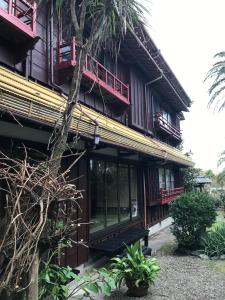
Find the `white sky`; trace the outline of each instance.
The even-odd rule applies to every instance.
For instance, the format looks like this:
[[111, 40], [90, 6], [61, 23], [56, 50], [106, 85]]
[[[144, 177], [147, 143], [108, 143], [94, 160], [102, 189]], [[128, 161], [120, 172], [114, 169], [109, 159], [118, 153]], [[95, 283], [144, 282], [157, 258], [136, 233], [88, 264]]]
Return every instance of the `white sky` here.
[[203, 82], [207, 72], [212, 65], [213, 61], [212, 56], [218, 52], [225, 50], [225, 20], [224, 16], [225, 8], [225, 0], [148, 0], [151, 12], [151, 17], [149, 21], [151, 25], [150, 33], [157, 46], [191, 99], [194, 103], [191, 108], [190, 113], [185, 114], [186, 120], [182, 122], [182, 126], [184, 142], [184, 150], [189, 152], [190, 148], [194, 154], [193, 156], [196, 166], [206, 170], [210, 168], [216, 171], [218, 156], [221, 151], [225, 149], [225, 111], [218, 114], [207, 108], [209, 97], [207, 93], [208, 86]]

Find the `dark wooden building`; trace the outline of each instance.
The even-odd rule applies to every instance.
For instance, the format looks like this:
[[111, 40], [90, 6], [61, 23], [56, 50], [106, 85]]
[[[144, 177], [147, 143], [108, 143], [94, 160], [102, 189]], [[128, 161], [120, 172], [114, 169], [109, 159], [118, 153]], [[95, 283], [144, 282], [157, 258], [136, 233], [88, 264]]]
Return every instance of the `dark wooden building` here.
[[[132, 232], [132, 239], [141, 237], [141, 229], [146, 229], [168, 216], [168, 203], [176, 198], [183, 191], [181, 170], [194, 164], [178, 149], [182, 139], [179, 122], [184, 119], [183, 112], [187, 112], [191, 102], [180, 84], [149, 35], [144, 28], [138, 28], [133, 32], [128, 32], [122, 44], [118, 61], [113, 60], [106, 51], [98, 58], [87, 57], [80, 94], [80, 106], [74, 113], [70, 136], [72, 141], [79, 131], [80, 140], [75, 146], [81, 150], [88, 149], [87, 153], [71, 171], [70, 176], [85, 193], [76, 217], [88, 225], [80, 226], [74, 239], [88, 243], [89, 249], [81, 246], [68, 250], [64, 262], [74, 266], [87, 262], [90, 256], [98, 255], [99, 251], [104, 248], [106, 252], [113, 252], [113, 243], [116, 237], [120, 237], [120, 241], [126, 241], [126, 232]], [[15, 153], [22, 142], [47, 153], [47, 145], [53, 128], [59, 120], [65, 101], [60, 92], [67, 94], [69, 90], [71, 73], [76, 61], [76, 42], [75, 37], [63, 31], [52, 14], [53, 7], [39, 9], [33, 0], [0, 0], [0, 105], [1, 117], [0, 124], [1, 150], [6, 149]], [[69, 166], [69, 159], [64, 163]]]

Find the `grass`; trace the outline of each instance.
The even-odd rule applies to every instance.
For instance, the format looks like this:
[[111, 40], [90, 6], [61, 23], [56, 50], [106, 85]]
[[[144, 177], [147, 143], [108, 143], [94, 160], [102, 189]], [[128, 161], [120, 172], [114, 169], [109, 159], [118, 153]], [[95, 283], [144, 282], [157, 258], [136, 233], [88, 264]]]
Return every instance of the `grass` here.
[[211, 260], [208, 262], [208, 266], [209, 268], [218, 272], [224, 273], [225, 275], [225, 261], [223, 260]]
[[212, 230], [216, 227], [222, 225], [224, 222], [225, 224], [225, 215], [224, 211], [218, 211], [217, 214], [216, 220], [210, 228], [210, 230]]

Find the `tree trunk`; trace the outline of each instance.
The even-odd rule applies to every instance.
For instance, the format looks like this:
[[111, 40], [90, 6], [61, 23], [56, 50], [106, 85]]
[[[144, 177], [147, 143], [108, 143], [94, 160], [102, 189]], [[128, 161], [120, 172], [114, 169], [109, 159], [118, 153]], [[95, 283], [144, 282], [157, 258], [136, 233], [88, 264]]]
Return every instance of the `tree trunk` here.
[[39, 263], [39, 253], [38, 251], [35, 255], [34, 259], [29, 272], [29, 281], [30, 283], [27, 294], [27, 299], [30, 300], [38, 300], [38, 281]]
[[70, 91], [68, 97], [65, 110], [62, 119], [62, 123], [59, 129], [55, 135], [55, 141], [52, 148], [50, 167], [50, 171], [54, 174], [57, 175], [61, 165], [62, 154], [66, 151], [67, 147], [67, 141], [68, 135], [72, 120], [74, 110], [78, 101], [79, 94], [82, 77], [84, 65], [85, 65], [85, 61], [87, 54], [87, 48], [78, 48], [76, 53], [77, 55], [77, 61], [73, 74]]

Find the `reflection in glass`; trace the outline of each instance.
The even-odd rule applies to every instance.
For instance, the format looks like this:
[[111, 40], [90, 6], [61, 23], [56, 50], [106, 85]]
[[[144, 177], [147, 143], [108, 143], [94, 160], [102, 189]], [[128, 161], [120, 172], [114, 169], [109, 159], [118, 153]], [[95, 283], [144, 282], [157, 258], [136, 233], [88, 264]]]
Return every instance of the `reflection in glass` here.
[[120, 221], [130, 220], [130, 212], [129, 193], [129, 179], [128, 166], [126, 165], [119, 165], [119, 172], [118, 176], [119, 184], [119, 193], [120, 211]]
[[109, 163], [106, 163], [105, 178], [105, 195], [106, 199], [107, 215], [107, 226], [110, 226], [118, 223], [119, 219], [118, 218], [118, 209], [117, 188], [117, 165], [114, 163]]
[[90, 160], [90, 184], [91, 206], [91, 218], [90, 231], [91, 233], [104, 229], [105, 225], [105, 210], [104, 189], [104, 183], [105, 163], [103, 162], [94, 160]]
[[136, 217], [138, 214], [138, 208], [137, 191], [137, 168], [133, 166], [131, 166], [130, 169], [130, 173], [131, 191], [131, 209], [132, 217]]

